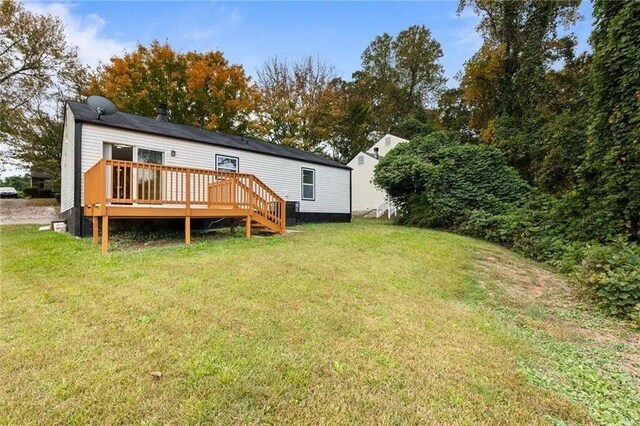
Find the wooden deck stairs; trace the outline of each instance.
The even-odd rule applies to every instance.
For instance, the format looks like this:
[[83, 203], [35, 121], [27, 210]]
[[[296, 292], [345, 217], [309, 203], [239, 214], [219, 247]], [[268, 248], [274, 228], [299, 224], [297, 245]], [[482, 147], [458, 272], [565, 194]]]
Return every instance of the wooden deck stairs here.
[[238, 218], [245, 227], [246, 237], [251, 238], [252, 229], [285, 235], [285, 200], [258, 178], [251, 174], [179, 167], [115, 160], [102, 159], [84, 174], [84, 215], [92, 218], [94, 244], [98, 243], [100, 226], [102, 230], [102, 252], [108, 251], [108, 228], [110, 219], [175, 218], [185, 218], [185, 244], [191, 244], [191, 218]]

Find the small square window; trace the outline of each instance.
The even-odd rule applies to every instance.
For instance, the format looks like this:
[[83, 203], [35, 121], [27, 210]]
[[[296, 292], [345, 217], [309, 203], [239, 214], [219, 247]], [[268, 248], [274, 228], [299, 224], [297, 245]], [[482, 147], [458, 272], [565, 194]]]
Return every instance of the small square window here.
[[150, 150], [146, 149], [138, 148], [137, 152], [138, 154], [138, 162], [153, 164], [163, 164], [163, 153], [159, 151]]
[[358, 158], [358, 164], [364, 164], [364, 155], [360, 155]]
[[239, 159], [236, 157], [221, 155], [216, 155], [216, 170], [222, 171], [233, 172], [239, 172]]

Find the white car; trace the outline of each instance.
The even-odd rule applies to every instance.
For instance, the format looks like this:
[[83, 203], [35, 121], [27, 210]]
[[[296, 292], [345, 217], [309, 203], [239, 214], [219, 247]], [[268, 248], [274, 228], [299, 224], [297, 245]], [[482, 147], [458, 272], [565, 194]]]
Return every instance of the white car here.
[[11, 187], [0, 187], [0, 198], [18, 198], [18, 194], [15, 188]]

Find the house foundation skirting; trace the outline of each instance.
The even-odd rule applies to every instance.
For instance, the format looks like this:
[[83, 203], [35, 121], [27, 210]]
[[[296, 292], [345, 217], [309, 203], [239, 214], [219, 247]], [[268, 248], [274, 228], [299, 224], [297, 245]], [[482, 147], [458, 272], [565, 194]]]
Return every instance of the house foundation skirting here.
[[92, 235], [91, 219], [84, 217], [83, 212], [83, 208], [79, 207], [74, 207], [61, 213], [62, 218], [67, 221], [67, 229], [69, 233], [77, 237], [87, 237]]
[[351, 222], [351, 213], [330, 213], [308, 212], [298, 212], [297, 215], [299, 223], [312, 223], [335, 222]]

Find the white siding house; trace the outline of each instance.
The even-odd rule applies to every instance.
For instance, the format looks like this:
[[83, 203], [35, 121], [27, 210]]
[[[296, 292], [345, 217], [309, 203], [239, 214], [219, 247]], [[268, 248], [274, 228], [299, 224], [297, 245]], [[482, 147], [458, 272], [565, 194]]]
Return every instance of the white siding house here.
[[408, 141], [393, 135], [387, 134], [369, 149], [365, 152], [358, 153], [347, 165], [352, 168], [352, 213], [357, 214], [365, 214], [374, 210], [384, 203], [386, 198], [385, 192], [375, 187], [372, 181], [374, 174], [374, 170], [380, 158], [385, 156], [388, 152], [400, 143]]
[[[215, 132], [121, 112], [97, 119], [95, 114], [87, 105], [68, 101], [66, 109], [62, 157], [61, 210], [67, 216], [70, 231], [77, 235], [87, 235], [87, 223], [83, 225], [81, 214], [84, 203], [84, 173], [102, 159], [121, 159], [141, 162], [144, 156], [151, 156], [162, 165], [215, 170], [224, 170], [254, 174], [285, 200], [299, 203], [299, 221], [304, 222], [329, 221], [349, 221], [351, 213], [351, 169], [343, 164], [303, 151], [252, 139]], [[125, 152], [132, 158], [115, 158]]]

